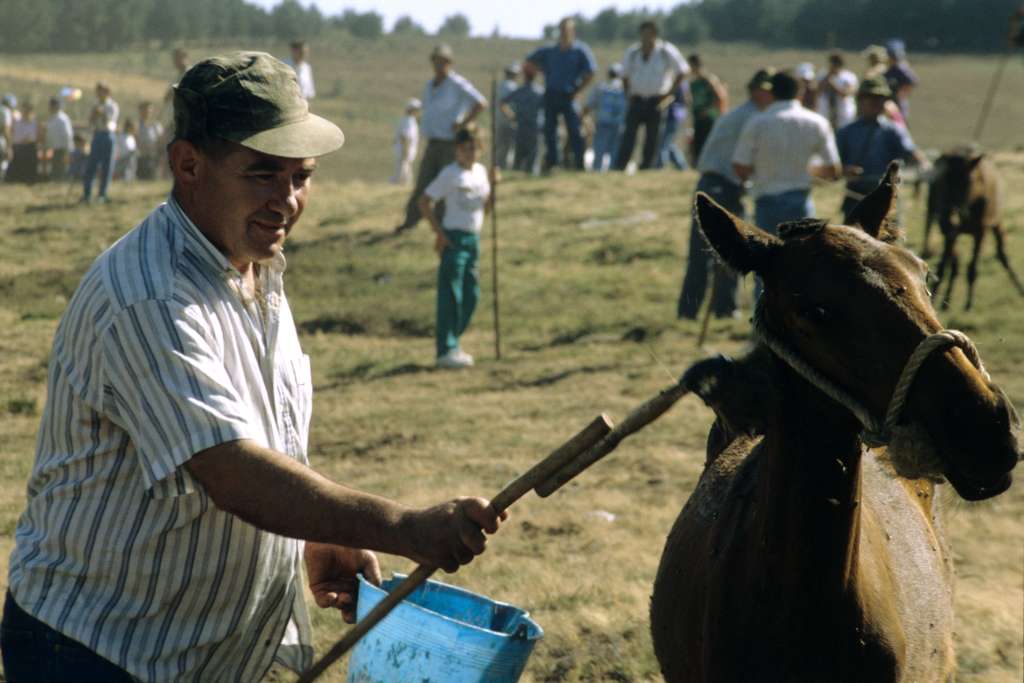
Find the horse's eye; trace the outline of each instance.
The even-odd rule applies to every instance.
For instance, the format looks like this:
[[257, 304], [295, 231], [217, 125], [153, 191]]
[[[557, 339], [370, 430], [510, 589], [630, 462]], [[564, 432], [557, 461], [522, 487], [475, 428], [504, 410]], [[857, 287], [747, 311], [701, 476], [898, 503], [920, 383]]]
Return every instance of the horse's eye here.
[[804, 307], [801, 311], [802, 315], [808, 320], [815, 323], [821, 324], [829, 322], [831, 319], [831, 315], [829, 310], [822, 306], [814, 305]]

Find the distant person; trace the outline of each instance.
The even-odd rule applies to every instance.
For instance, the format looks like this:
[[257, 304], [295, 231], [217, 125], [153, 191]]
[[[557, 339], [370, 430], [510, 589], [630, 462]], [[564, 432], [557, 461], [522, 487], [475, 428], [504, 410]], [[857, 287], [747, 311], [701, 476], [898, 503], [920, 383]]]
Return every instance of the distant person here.
[[696, 162], [699, 158], [704, 145], [714, 123], [720, 115], [728, 110], [728, 97], [725, 87], [714, 73], [705, 72], [703, 63], [699, 54], [694, 53], [687, 58], [691, 71], [689, 78], [689, 94], [692, 117], [693, 135], [691, 146], [691, 158]]
[[900, 39], [892, 39], [886, 43], [886, 48], [888, 60], [888, 67], [883, 76], [891, 89], [893, 98], [901, 113], [904, 121], [909, 122], [910, 116], [910, 96], [919, 83], [918, 77], [910, 66], [906, 56], [905, 44]]
[[828, 68], [818, 81], [817, 112], [826, 118], [835, 131], [853, 121], [856, 116], [856, 105], [854, 99], [854, 95], [857, 90], [858, 78], [853, 72], [845, 67], [843, 55], [838, 52], [832, 52], [828, 58]]
[[889, 163], [895, 160], [913, 161], [926, 168], [930, 163], [917, 149], [908, 130], [904, 127], [894, 123], [884, 115], [886, 102], [892, 96], [888, 85], [883, 79], [865, 79], [860, 85], [857, 96], [858, 118], [838, 131], [836, 135], [838, 151], [843, 165], [843, 174], [846, 179], [846, 191], [841, 209], [844, 223], [848, 223], [852, 211], [864, 197], [877, 187], [884, 175]]
[[35, 113], [34, 104], [26, 98], [20, 105], [20, 117], [13, 123], [11, 136], [13, 153], [6, 180], [12, 183], [35, 183], [38, 179], [39, 153], [39, 145], [40, 139], [43, 134]]
[[615, 166], [619, 170], [624, 170], [632, 158], [638, 130], [641, 125], [645, 128], [643, 151], [639, 168], [644, 170], [654, 168], [660, 140], [659, 133], [664, 110], [670, 102], [676, 89], [689, 72], [690, 68], [677, 48], [672, 44], [659, 38], [658, 26], [652, 21], [645, 21], [639, 26], [640, 41], [627, 49], [623, 60], [625, 92], [629, 102], [624, 131]]
[[[741, 133], [750, 119], [759, 112], [766, 110], [774, 100], [771, 81], [774, 70], [763, 69], [756, 72], [747, 84], [749, 100], [717, 119], [698, 159], [696, 168], [700, 174], [696, 190], [705, 192], [725, 208], [741, 218], [745, 217], [743, 180], [736, 174], [732, 161]], [[677, 307], [677, 316], [681, 319], [695, 319], [705, 298], [709, 272], [714, 268], [714, 292], [711, 304], [714, 315], [719, 318], [734, 317], [738, 311], [737, 294], [738, 276], [715, 259], [704, 237], [695, 222], [691, 221], [687, 266]]]
[[[506, 115], [503, 109], [498, 106], [495, 125], [495, 151], [496, 157], [495, 162], [499, 168], [504, 169], [510, 166], [509, 162], [510, 154], [514, 153], [515, 131], [515, 122]], [[520, 87], [517, 80], [522, 70], [517, 62], [504, 67], [504, 77], [497, 87], [497, 100], [499, 104], [509, 95]]]
[[173, 80], [165, 94], [163, 110], [167, 113], [167, 123], [173, 124], [173, 112], [170, 105], [172, 104], [174, 94], [173, 87], [184, 75], [187, 71], [190, 65], [189, 56], [186, 49], [180, 46], [174, 48], [171, 53], [171, 59], [174, 70]]
[[613, 166], [616, 162], [628, 105], [622, 79], [624, 69], [620, 63], [613, 63], [609, 68], [606, 80], [592, 88], [583, 113], [584, 118], [590, 115], [594, 121], [592, 171], [603, 172]]
[[487, 105], [487, 100], [469, 81], [452, 69], [453, 55], [451, 47], [446, 44], [439, 44], [431, 51], [430, 60], [435, 76], [427, 82], [423, 92], [420, 131], [427, 140], [427, 145], [421, 160], [415, 185], [407, 204], [405, 219], [394, 231], [401, 232], [415, 227], [421, 217], [419, 198], [423, 191], [443, 169], [455, 160], [455, 136], [458, 130], [472, 122]]
[[119, 113], [119, 105], [111, 98], [112, 92], [110, 87], [102, 82], [96, 84], [97, 103], [92, 109], [89, 122], [93, 132], [89, 155], [84, 174], [82, 202], [89, 203], [92, 199], [92, 186], [98, 170], [100, 174], [98, 201], [105, 203], [109, 202], [108, 189], [114, 170], [114, 160]]
[[80, 180], [84, 178], [86, 168], [88, 163], [89, 151], [88, 141], [84, 135], [76, 132], [73, 136], [73, 149], [71, 153], [68, 171], [68, 177], [73, 179]]
[[[479, 241], [485, 215], [493, 206], [492, 181], [484, 166], [477, 162], [482, 146], [474, 131], [463, 128], [455, 136], [455, 162], [445, 167], [424, 191], [420, 199], [420, 212], [427, 217], [435, 233], [435, 250], [440, 257], [437, 282], [436, 333], [436, 363], [438, 367], [452, 369], [468, 367], [474, 364], [474, 358], [460, 347], [460, 339], [471, 321], [479, 296], [478, 260], [480, 249]], [[439, 220], [434, 210], [434, 202], [444, 200], [446, 205], [443, 221]]]
[[17, 110], [17, 97], [12, 93], [5, 93], [0, 101], [0, 180], [4, 180], [7, 172], [13, 151], [11, 139], [13, 123], [21, 115]]
[[527, 57], [526, 69], [539, 69], [545, 77], [544, 105], [544, 132], [546, 151], [543, 172], [548, 172], [559, 164], [558, 117], [563, 119], [573, 155], [572, 166], [579, 171], [584, 168], [585, 145], [581, 130], [581, 122], [575, 103], [576, 96], [587, 87], [597, 69], [597, 64], [589, 45], [576, 39], [575, 21], [568, 16], [559, 22], [559, 38], [556, 43], [538, 48]]
[[[815, 216], [815, 209], [811, 196], [811, 175], [830, 180], [838, 179], [842, 172], [833, 130], [823, 116], [803, 107], [799, 102], [800, 83], [792, 72], [779, 72], [772, 76], [772, 94], [775, 100], [765, 111], [757, 113], [745, 124], [733, 156], [733, 167], [738, 177], [744, 180], [751, 179], [755, 205], [755, 225], [773, 234], [777, 234], [777, 226], [781, 223]], [[821, 160], [820, 165], [810, 168], [811, 159], [816, 157]], [[754, 289], [760, 294], [760, 279]]]
[[799, 81], [801, 90], [801, 94], [799, 100], [804, 107], [812, 111], [816, 111], [817, 106], [818, 88], [817, 73], [814, 65], [809, 62], [802, 62], [795, 67], [794, 74]]
[[419, 134], [419, 120], [422, 104], [418, 98], [411, 98], [406, 105], [404, 114], [395, 128], [394, 151], [396, 162], [395, 172], [389, 181], [393, 184], [408, 185], [412, 179], [412, 166], [418, 152]]
[[44, 142], [44, 157], [47, 161], [47, 175], [50, 180], [63, 180], [67, 175], [71, 155], [74, 148], [73, 140], [74, 136], [73, 124], [69, 116], [63, 110], [60, 98], [54, 97], [49, 100], [49, 112], [50, 116], [46, 124]]
[[504, 115], [514, 123], [516, 136], [513, 154], [513, 169], [534, 174], [537, 161], [538, 145], [543, 118], [544, 96], [544, 89], [536, 83], [536, 71], [532, 69], [523, 69], [523, 83], [514, 91], [505, 97], [499, 104]]
[[689, 98], [689, 84], [684, 80], [676, 89], [672, 100], [665, 110], [665, 118], [658, 155], [655, 167], [660, 168], [670, 165], [678, 170], [685, 170], [688, 166], [686, 156], [676, 143], [676, 137], [683, 128], [687, 115], [687, 102]]
[[866, 61], [867, 66], [863, 74], [862, 80], [884, 78], [884, 74], [887, 68], [887, 54], [885, 48], [879, 45], [869, 45], [862, 53]]
[[297, 40], [290, 43], [291, 57], [286, 62], [295, 70], [300, 87], [300, 91], [302, 95], [306, 100], [310, 100], [314, 98], [316, 94], [312, 68], [309, 62], [309, 46], [304, 40]]
[[162, 144], [165, 134], [165, 130], [161, 122], [155, 119], [153, 115], [153, 104], [148, 101], [139, 102], [138, 109], [139, 119], [137, 136], [138, 148], [137, 176], [138, 180], [153, 180], [157, 178], [159, 171], [158, 166], [162, 161], [164, 154]]
[[127, 182], [135, 182], [137, 173], [138, 151], [138, 142], [136, 136], [136, 127], [133, 119], [126, 119], [123, 124], [122, 131], [117, 135], [115, 154], [115, 178]]

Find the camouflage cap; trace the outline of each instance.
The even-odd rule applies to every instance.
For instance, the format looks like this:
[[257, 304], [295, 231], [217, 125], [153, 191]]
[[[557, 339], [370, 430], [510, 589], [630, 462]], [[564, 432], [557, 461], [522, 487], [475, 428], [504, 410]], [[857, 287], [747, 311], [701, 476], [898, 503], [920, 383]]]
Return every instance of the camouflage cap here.
[[257, 52], [235, 52], [208, 58], [192, 66], [174, 87], [174, 100], [176, 137], [190, 139], [194, 136], [224, 139], [263, 153], [288, 158], [304, 158], [320, 156], [341, 148], [345, 136], [336, 125], [309, 112], [308, 103], [301, 95], [296, 75], [292, 68], [267, 53]]
[[861, 82], [857, 92], [857, 96], [874, 96], [886, 98], [890, 98], [892, 93], [890, 87], [883, 79], [875, 78], [866, 78]]

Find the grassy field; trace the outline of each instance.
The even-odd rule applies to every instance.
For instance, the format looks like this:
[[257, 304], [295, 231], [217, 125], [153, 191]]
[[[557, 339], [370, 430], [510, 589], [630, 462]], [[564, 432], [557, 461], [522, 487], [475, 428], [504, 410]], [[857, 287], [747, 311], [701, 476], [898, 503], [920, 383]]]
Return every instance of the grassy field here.
[[[437, 372], [432, 367], [435, 258], [425, 226], [396, 239], [388, 239], [406, 192], [379, 182], [389, 174], [389, 134], [402, 102], [426, 76], [427, 41], [398, 53], [351, 42], [314, 45], [320, 90], [340, 92], [317, 103], [344, 126], [350, 141], [343, 152], [327, 160], [306, 215], [288, 243], [288, 291], [305, 350], [312, 356], [316, 398], [309, 454], [317, 468], [340, 481], [419, 505], [457, 494], [492, 494], [603, 411], [620, 418], [706, 352], [695, 347], [697, 324], [673, 319], [686, 243], [694, 173], [665, 172], [628, 177], [559, 175], [549, 180], [509, 177], [500, 190], [503, 361], [493, 361], [489, 236], [482, 265], [485, 298], [464, 343], [479, 365], [468, 372]], [[688, 396], [669, 414], [551, 499], [527, 498], [512, 510], [513, 517], [482, 559], [446, 580], [528, 609], [546, 630], [523, 679], [531, 681], [641, 681], [658, 679], [646, 621], [650, 591], [665, 535], [700, 474], [710, 411]], [[52, 334], [78, 279], [97, 254], [140, 220], [168, 192], [165, 185], [114, 186], [114, 204], [79, 209], [61, 186], [0, 187], [0, 246], [8, 256], [0, 266], [0, 413], [0, 590], [31, 463], [36, 430], [45, 397], [45, 371]], [[1024, 669], [1024, 491], [1019, 485], [996, 500], [976, 506], [949, 500], [949, 530], [958, 568], [958, 680], [980, 683], [1021, 681]], [[1019, 406], [1024, 406], [1024, 316], [1017, 296], [987, 246], [974, 311], [965, 315], [960, 298], [942, 321], [973, 336], [992, 375]], [[127, 95], [159, 97], [167, 76], [163, 61], [140, 55], [6, 58], [0, 64], [0, 90], [45, 90], [65, 81], [85, 85], [97, 77], [90, 62]], [[976, 58], [919, 59], [921, 75], [944, 88], [942, 97], [923, 88], [914, 106], [923, 144], [938, 147], [965, 139], [993, 64]], [[735, 85], [757, 59], [782, 64], [805, 56], [720, 47], [706, 50], [709, 62]], [[524, 52], [528, 44], [508, 41], [483, 51], [479, 44], [455, 45], [478, 83], [496, 66]], [[999, 99], [985, 140], [1004, 149], [1024, 143], [1019, 124], [1024, 104]], [[1024, 196], [1008, 193], [1011, 258], [1024, 270]], [[736, 353], [747, 340], [748, 324], [742, 320], [712, 323], [711, 348]], [[1024, 184], [1024, 155], [1006, 151], [997, 158], [1009, 190]], [[318, 650], [335, 640], [345, 627], [334, 615], [315, 615]], [[907, 202], [911, 244], [919, 242], [923, 199]], [[815, 190], [820, 214], [836, 214], [838, 188]], [[409, 571], [409, 562], [384, 556], [385, 571]], [[1024, 78], [1017, 63], [1006, 72], [1018, 93]], [[743, 289], [745, 310], [749, 312], [750, 282]]]

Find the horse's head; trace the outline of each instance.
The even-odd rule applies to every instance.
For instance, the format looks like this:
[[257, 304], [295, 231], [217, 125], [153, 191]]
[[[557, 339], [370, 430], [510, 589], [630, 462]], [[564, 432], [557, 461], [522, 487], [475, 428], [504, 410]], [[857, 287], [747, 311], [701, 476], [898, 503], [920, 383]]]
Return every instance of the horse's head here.
[[[912, 353], [925, 338], [943, 329], [936, 316], [926, 284], [927, 264], [898, 243], [900, 235], [892, 220], [898, 182], [898, 168], [894, 163], [878, 188], [866, 197], [851, 215], [852, 226], [829, 225], [826, 221], [808, 220], [780, 225], [778, 238], [735, 217], [704, 194], [698, 193], [695, 210], [703, 233], [722, 260], [740, 273], [755, 272], [765, 281], [760, 313], [762, 326], [807, 364], [855, 399], [873, 414], [884, 417], [899, 378]], [[1011, 486], [1011, 471], [1020, 457], [1019, 421], [1007, 397], [956, 347], [928, 356], [910, 387], [902, 417], [929, 444], [935, 471], [918, 473], [944, 475], [962, 497], [973, 501], [995, 496]], [[895, 465], [901, 456], [890, 448]]]
[[960, 149], [945, 153], [936, 160], [932, 184], [948, 211], [956, 211], [961, 212], [967, 209], [968, 196], [972, 180], [972, 174], [984, 157], [984, 153], [977, 153], [969, 149]]

